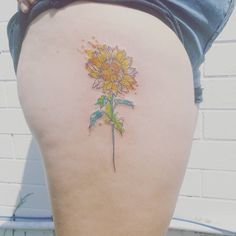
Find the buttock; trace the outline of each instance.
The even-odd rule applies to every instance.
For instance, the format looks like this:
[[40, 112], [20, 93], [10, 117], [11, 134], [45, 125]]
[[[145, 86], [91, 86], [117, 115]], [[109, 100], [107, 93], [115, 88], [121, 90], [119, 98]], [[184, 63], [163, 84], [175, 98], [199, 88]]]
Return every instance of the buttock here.
[[[139, 146], [146, 153], [149, 146], [145, 147], [142, 140], [152, 136], [153, 141], [166, 139], [171, 143], [176, 137], [172, 133], [184, 135], [183, 126], [195, 118], [197, 110], [193, 103], [193, 84], [191, 79], [191, 66], [186, 52], [175, 34], [165, 25], [150, 15], [133, 9], [96, 3], [76, 3], [58, 11], [50, 10], [41, 14], [30, 26], [23, 43], [18, 69], [18, 93], [21, 105], [32, 132], [37, 138], [41, 147], [54, 147], [56, 151], [61, 146], [76, 142], [81, 143], [90, 142], [92, 138], [111, 137], [111, 130], [105, 118], [110, 118], [116, 125], [115, 136], [117, 147], [124, 136], [133, 141], [127, 145], [127, 149], [132, 145]], [[158, 132], [165, 122], [170, 132]], [[145, 27], [139, 37], [136, 36], [140, 31], [139, 25], [145, 21]], [[101, 143], [93, 141], [89, 146], [94, 147], [98, 145], [105, 148]], [[121, 154], [124, 158], [128, 155], [132, 160], [133, 154], [129, 154], [124, 150], [125, 155]], [[103, 131], [106, 125], [106, 133], [97, 134], [97, 129]], [[157, 39], [160, 43], [155, 47], [151, 46]], [[110, 97], [110, 90], [116, 95]], [[143, 44], [149, 40], [150, 45]], [[87, 49], [87, 55], [82, 52]], [[173, 56], [178, 54], [178, 60]], [[110, 154], [107, 161], [111, 161]], [[168, 45], [172, 45], [171, 51]], [[152, 146], [150, 141], [146, 143]], [[156, 153], [153, 149], [149, 151]], [[76, 24], [71, 24], [72, 20]], [[90, 39], [90, 35], [95, 37]], [[132, 133], [132, 137], [127, 136]]]
[[[97, 0], [93, 2], [98, 2], [121, 5], [137, 9], [152, 14], [161, 20], [175, 32], [185, 48], [192, 66], [192, 77], [194, 85], [195, 103], [201, 103], [203, 100], [201, 81], [201, 76], [199, 68], [204, 61], [206, 52], [210, 49], [214, 41], [224, 28], [235, 6], [235, 0], [218, 0], [212, 1], [208, 0], [204, 1], [200, 0], [175, 0], [171, 1], [159, 0], [152, 1], [146, 0], [115, 0]], [[59, 9], [69, 4], [79, 0], [38, 0], [31, 8], [29, 12], [26, 14], [19, 10], [11, 17], [8, 23], [7, 29], [10, 51], [13, 61], [15, 73], [17, 73], [17, 69], [22, 43], [23, 42], [28, 25], [41, 13], [51, 8]]]

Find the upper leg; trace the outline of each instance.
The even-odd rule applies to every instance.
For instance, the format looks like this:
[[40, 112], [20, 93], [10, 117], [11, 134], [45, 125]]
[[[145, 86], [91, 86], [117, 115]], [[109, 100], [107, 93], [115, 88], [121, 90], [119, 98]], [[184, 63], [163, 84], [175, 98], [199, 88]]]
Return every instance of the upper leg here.
[[[32, 131], [36, 136], [48, 167], [48, 181], [61, 179], [61, 181], [51, 181], [52, 195], [56, 197], [60, 192], [61, 187], [69, 194], [63, 198], [72, 201], [71, 205], [79, 207], [78, 219], [83, 219], [82, 224], [78, 223], [81, 231], [88, 232], [85, 226], [87, 220], [93, 225], [92, 216], [102, 225], [115, 235], [114, 228], [119, 227], [121, 232], [130, 232], [126, 235], [135, 235], [143, 230], [139, 235], [151, 235], [164, 230], [173, 212], [187, 163], [197, 116], [197, 108], [194, 102], [194, 94], [191, 65], [185, 49], [173, 31], [152, 15], [136, 10], [123, 7], [104, 4], [90, 3], [82, 4], [77, 2], [59, 10], [51, 19], [50, 13], [56, 10], [50, 10], [42, 14], [31, 24], [23, 43], [17, 72], [19, 98], [27, 121]], [[122, 136], [115, 132], [116, 152], [116, 164], [117, 172], [114, 176], [112, 164], [112, 154], [111, 127], [107, 125], [98, 125], [89, 133], [88, 127], [90, 114], [94, 111], [94, 103], [101, 94], [100, 90], [92, 89], [93, 79], [89, 78], [85, 66], [86, 59], [79, 51], [83, 41], [91, 40], [92, 35], [96, 37], [100, 42], [113, 47], [117, 46], [126, 51], [127, 55], [133, 58], [132, 66], [136, 68], [138, 72], [136, 79], [139, 85], [135, 93], [128, 94], [126, 98], [135, 102], [135, 108], [120, 106], [117, 110], [120, 115], [124, 117], [125, 132]], [[95, 204], [101, 202], [107, 203], [99, 206], [100, 216], [96, 216]], [[59, 199], [55, 207], [60, 212]], [[73, 186], [78, 186], [79, 190], [72, 191]], [[72, 207], [68, 207], [68, 211], [72, 211]], [[153, 223], [153, 218], [158, 221]], [[66, 174], [65, 168], [69, 170]]]

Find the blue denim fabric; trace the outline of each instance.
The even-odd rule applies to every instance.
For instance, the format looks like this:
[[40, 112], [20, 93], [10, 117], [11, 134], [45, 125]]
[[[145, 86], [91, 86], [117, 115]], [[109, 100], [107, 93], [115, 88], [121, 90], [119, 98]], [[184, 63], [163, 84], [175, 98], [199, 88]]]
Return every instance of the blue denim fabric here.
[[[99, 2], [122, 5], [144, 11], [157, 17], [172, 29], [176, 34], [183, 44], [191, 62], [193, 75], [194, 85], [195, 103], [199, 103], [203, 101], [200, 73], [199, 67], [204, 61], [206, 52], [208, 51], [216, 38], [223, 29], [227, 22], [235, 6], [235, 0], [97, 0], [95, 1], [91, 0], [91, 2]], [[7, 31], [9, 43], [9, 49], [13, 60], [15, 73], [17, 72], [17, 68], [20, 52], [26, 29], [30, 22], [43, 11], [52, 8], [60, 8], [70, 3], [79, 0], [38, 0], [31, 8], [29, 12], [26, 14], [19, 10], [19, 5], [17, 11], [10, 19], [7, 26]]]

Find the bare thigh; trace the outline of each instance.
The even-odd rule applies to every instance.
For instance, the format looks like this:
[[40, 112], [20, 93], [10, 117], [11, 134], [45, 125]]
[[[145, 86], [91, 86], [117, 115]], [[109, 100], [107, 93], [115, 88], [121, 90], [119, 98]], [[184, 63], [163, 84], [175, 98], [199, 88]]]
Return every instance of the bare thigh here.
[[[102, 236], [127, 236], [153, 236], [165, 234], [173, 214], [188, 161], [198, 112], [198, 108], [194, 102], [194, 92], [191, 65], [185, 49], [173, 31], [157, 18], [145, 12], [121, 6], [97, 3], [80, 3], [76, 2], [61, 9], [51, 9], [39, 15], [30, 25], [23, 43], [17, 73], [19, 99], [27, 122], [41, 149], [46, 170], [57, 236], [91, 235]], [[128, 56], [132, 57], [132, 65], [138, 72], [136, 78], [138, 85], [136, 92], [127, 94], [127, 98], [135, 103], [134, 110], [127, 106], [119, 106], [118, 113], [124, 117], [125, 133], [115, 132], [115, 149], [116, 173], [113, 169], [112, 158], [113, 147], [111, 125], [98, 122], [92, 130], [88, 129], [90, 115], [95, 110], [94, 103], [101, 94], [100, 90], [92, 88], [93, 79], [88, 77], [88, 72], [85, 68], [85, 57], [80, 52], [83, 42], [94, 37], [102, 43], [124, 49]]]

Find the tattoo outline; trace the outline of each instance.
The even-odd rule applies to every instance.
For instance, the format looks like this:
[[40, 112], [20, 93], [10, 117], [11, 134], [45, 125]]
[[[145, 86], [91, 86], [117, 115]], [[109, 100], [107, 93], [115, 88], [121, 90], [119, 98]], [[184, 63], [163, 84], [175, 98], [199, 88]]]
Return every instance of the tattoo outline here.
[[118, 112], [114, 112], [117, 105], [125, 105], [129, 107], [134, 108], [134, 103], [123, 97], [128, 93], [133, 90], [137, 90], [138, 84], [135, 78], [138, 72], [135, 67], [131, 67], [133, 59], [126, 54], [125, 50], [121, 50], [118, 46], [112, 47], [108, 45], [99, 43], [93, 36], [94, 42], [88, 40], [88, 44], [92, 47], [87, 49], [82, 45], [83, 52], [82, 53], [86, 54], [86, 60], [85, 67], [87, 71], [90, 78], [95, 79], [93, 83], [92, 88], [101, 89], [103, 94], [99, 97], [94, 105], [98, 106], [98, 109], [90, 115], [90, 119], [89, 130], [93, 127], [100, 118], [103, 118], [105, 122], [111, 125], [112, 129], [112, 138], [113, 150], [112, 155], [114, 171], [116, 173], [115, 160], [115, 129], [123, 136], [125, 130], [123, 126], [124, 122], [124, 118], [118, 117]]

